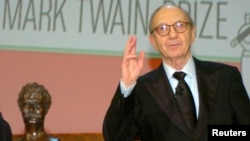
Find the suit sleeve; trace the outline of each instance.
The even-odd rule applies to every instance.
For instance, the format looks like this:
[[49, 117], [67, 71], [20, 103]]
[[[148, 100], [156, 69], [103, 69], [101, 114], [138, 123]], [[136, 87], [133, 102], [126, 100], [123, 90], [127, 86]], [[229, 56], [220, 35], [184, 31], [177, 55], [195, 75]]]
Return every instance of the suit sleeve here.
[[239, 73], [238, 69], [235, 69], [235, 70], [232, 76], [233, 76], [232, 79], [230, 86], [231, 100], [232, 107], [234, 111], [235, 115], [234, 115], [236, 120], [236, 124], [250, 124], [250, 100], [246, 90], [244, 86], [240, 72]]
[[8, 122], [2, 118], [1, 112], [0, 114], [0, 141], [12, 141], [12, 133], [11, 128]]
[[105, 116], [103, 126], [103, 134], [105, 141], [133, 141], [133, 140], [137, 133], [137, 128], [134, 119], [134, 105], [135, 97], [133, 93], [133, 91], [128, 97], [124, 98], [121, 93], [120, 87], [118, 87], [113, 98]]

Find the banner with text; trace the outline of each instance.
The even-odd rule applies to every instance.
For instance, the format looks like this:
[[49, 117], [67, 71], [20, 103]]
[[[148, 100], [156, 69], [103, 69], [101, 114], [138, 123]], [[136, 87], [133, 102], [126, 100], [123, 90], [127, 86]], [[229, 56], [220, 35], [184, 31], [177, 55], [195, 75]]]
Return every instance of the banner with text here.
[[175, 1], [167, 0], [128, 0], [124, 1], [118, 0], [30, 0], [4, 0], [0, 2], [0, 38], [0, 46], [17, 49], [22, 48], [38, 49], [64, 51], [76, 51], [90, 53], [107, 54], [118, 53], [122, 52], [128, 35], [134, 35], [138, 36], [138, 50], [144, 50], [149, 54], [155, 52], [148, 42], [148, 24], [150, 16], [155, 9], [160, 5], [164, 3], [171, 2], [181, 6], [188, 11], [194, 20], [197, 27], [197, 38], [193, 48], [193, 53], [200, 56], [239, 59], [243, 50], [248, 50], [250, 42], [250, 17], [249, 0], [184, 0]]
[[[23, 50], [57, 52], [79, 53], [105, 55], [122, 55], [125, 43], [129, 35], [136, 35], [138, 38], [137, 51], [145, 50], [149, 57], [158, 57], [157, 53], [151, 46], [148, 40], [149, 31], [148, 30], [149, 20], [152, 13], [158, 6], [169, 2], [180, 6], [186, 10], [192, 17], [197, 28], [196, 34], [197, 38], [192, 47], [193, 54], [197, 56], [212, 60], [217, 60], [231, 62], [240, 62], [242, 74], [246, 75], [250, 70], [250, 2], [249, 0], [0, 0], [0, 49], [17, 50]], [[250, 88], [250, 80], [244, 80], [248, 85]]]

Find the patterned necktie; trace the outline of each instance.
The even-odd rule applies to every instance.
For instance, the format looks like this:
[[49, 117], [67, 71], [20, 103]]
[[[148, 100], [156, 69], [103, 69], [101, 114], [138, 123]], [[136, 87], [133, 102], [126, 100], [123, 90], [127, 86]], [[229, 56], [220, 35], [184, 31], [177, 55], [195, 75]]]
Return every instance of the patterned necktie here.
[[178, 80], [178, 86], [177, 84], [176, 90], [175, 97], [179, 108], [181, 112], [183, 117], [185, 120], [187, 126], [190, 130], [191, 132], [194, 131], [194, 127], [195, 129], [197, 118], [196, 120], [196, 115], [193, 97], [191, 92], [187, 84], [184, 79], [185, 75], [186, 75], [185, 73], [181, 71], [182, 72], [176, 72], [172, 75]]

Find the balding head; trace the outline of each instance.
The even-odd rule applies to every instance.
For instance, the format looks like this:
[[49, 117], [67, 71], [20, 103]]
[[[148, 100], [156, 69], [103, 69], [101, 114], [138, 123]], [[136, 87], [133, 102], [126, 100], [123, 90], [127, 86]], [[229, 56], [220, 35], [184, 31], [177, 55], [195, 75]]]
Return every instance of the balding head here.
[[187, 20], [187, 22], [189, 22], [192, 26], [194, 25], [193, 21], [188, 12], [187, 12], [183, 9], [178, 6], [175, 5], [171, 3], [167, 3], [167, 4], [162, 5], [155, 10], [152, 14], [149, 22], [149, 33], [150, 31], [150, 34], [153, 29], [155, 25], [154, 24], [155, 17], [158, 13], [160, 11], [164, 9], [168, 9], [171, 10], [171, 9], [180, 11]]

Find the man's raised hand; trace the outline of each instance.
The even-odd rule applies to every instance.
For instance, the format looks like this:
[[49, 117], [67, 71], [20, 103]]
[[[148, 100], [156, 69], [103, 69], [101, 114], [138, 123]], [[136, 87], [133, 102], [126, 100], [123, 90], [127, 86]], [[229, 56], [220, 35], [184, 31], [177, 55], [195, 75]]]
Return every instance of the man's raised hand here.
[[123, 58], [121, 66], [122, 70], [122, 74], [121, 78], [126, 87], [130, 86], [130, 85], [134, 84], [140, 75], [143, 67], [143, 62], [145, 54], [144, 51], [141, 51], [137, 57], [136, 52], [136, 48], [137, 38], [134, 36], [130, 36], [126, 44], [125, 49], [123, 56]]

